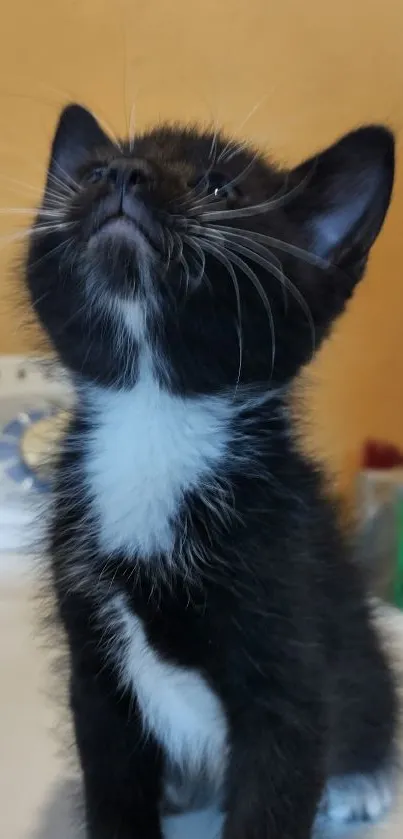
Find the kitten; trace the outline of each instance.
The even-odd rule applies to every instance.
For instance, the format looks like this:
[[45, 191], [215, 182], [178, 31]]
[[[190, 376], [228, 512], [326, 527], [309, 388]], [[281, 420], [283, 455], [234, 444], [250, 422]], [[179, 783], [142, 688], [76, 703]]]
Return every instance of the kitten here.
[[121, 144], [109, 139], [88, 111], [73, 104], [62, 113], [52, 147], [47, 184], [30, 244], [26, 272], [33, 307], [76, 385], [76, 407], [57, 468], [54, 504], [49, 533], [51, 566], [59, 613], [70, 647], [72, 711], [84, 779], [88, 839], [161, 839], [161, 814], [166, 806], [191, 807], [211, 799], [221, 804], [226, 839], [306, 839], [319, 818], [343, 821], [378, 817], [391, 801], [397, 704], [392, 676], [376, 635], [364, 589], [317, 470], [297, 449], [286, 404], [291, 383], [327, 334], [360, 279], [389, 204], [394, 172], [394, 141], [388, 130], [376, 126], [359, 129], [291, 172], [277, 169], [255, 150], [198, 129], [163, 126]]

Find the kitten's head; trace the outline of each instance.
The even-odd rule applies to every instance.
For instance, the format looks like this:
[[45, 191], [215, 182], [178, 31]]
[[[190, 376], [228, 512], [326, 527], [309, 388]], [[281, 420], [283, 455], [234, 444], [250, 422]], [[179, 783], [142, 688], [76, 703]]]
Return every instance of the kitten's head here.
[[279, 170], [253, 149], [225, 139], [220, 134], [174, 126], [162, 126], [120, 144], [110, 138], [87, 110], [73, 104], [62, 113], [52, 147], [47, 184], [31, 240], [27, 265], [27, 278], [33, 305], [64, 364], [77, 374], [100, 383], [128, 387], [135, 381], [141, 363], [152, 365], [155, 373], [172, 389], [182, 392], [206, 393], [244, 385], [280, 385], [290, 380], [309, 359], [351, 294], [364, 269], [368, 253], [380, 229], [390, 200], [394, 167], [394, 141], [388, 130], [378, 126], [359, 129], [292, 171]]

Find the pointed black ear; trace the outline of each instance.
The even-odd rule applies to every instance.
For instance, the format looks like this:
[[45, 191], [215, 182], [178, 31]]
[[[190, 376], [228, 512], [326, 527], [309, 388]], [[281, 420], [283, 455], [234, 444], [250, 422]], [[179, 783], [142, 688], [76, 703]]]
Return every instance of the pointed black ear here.
[[53, 141], [50, 159], [49, 172], [54, 174], [59, 180], [64, 179], [75, 178], [79, 167], [86, 161], [93, 150], [101, 146], [110, 146], [112, 142], [102, 129], [93, 115], [85, 108], [76, 104], [71, 104], [62, 111]]
[[302, 226], [311, 251], [321, 258], [340, 265], [363, 263], [380, 230], [390, 202], [394, 175], [394, 137], [386, 128], [379, 126], [367, 126], [359, 129], [345, 136], [337, 143], [295, 169], [292, 175], [293, 182], [302, 184], [289, 206], [289, 213], [298, 224]]

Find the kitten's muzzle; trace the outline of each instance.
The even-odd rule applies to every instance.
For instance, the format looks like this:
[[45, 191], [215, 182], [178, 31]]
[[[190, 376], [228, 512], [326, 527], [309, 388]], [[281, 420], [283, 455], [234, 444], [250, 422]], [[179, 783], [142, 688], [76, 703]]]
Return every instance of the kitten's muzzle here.
[[152, 188], [153, 178], [151, 167], [144, 161], [123, 161], [114, 162], [105, 168], [102, 180], [102, 195], [92, 213], [90, 238], [97, 234], [120, 233], [124, 234], [126, 238], [130, 238], [130, 230], [132, 230], [134, 246], [139, 232], [153, 247], [158, 249], [158, 226], [155, 221], [145, 202], [148, 191]]

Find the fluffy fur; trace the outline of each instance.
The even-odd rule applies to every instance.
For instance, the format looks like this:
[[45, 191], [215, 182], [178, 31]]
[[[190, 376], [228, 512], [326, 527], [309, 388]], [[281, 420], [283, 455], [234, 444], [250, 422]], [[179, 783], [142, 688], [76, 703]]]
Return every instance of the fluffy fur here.
[[206, 487], [214, 480], [215, 468], [230, 456], [231, 420], [235, 408], [226, 398], [182, 397], [170, 393], [160, 386], [148, 365], [143, 365], [137, 383], [133, 390], [111, 391], [95, 387], [90, 396], [91, 408], [96, 421], [86, 454], [85, 472], [89, 491], [93, 497], [100, 523], [98, 538], [100, 549], [107, 553], [119, 550], [151, 560], [157, 554], [172, 555], [175, 542], [175, 519], [185, 493], [197, 488]]
[[161, 809], [169, 801], [185, 807], [212, 797], [221, 803], [226, 839], [307, 839], [318, 819], [376, 818], [389, 801], [392, 787], [396, 707], [394, 683], [374, 627], [359, 570], [355, 568], [318, 470], [297, 450], [286, 405], [290, 384], [329, 330], [360, 279], [389, 202], [393, 178], [393, 137], [380, 126], [357, 130], [292, 172], [279, 171], [257, 152], [205, 131], [164, 126], [121, 144], [106, 136], [90, 113], [75, 105], [63, 111], [52, 148], [47, 184], [29, 248], [26, 276], [34, 307], [59, 356], [76, 383], [76, 407], [56, 473], [54, 508], [49, 533], [51, 566], [60, 617], [70, 648], [72, 710], [83, 773], [89, 839], [161, 839]]

